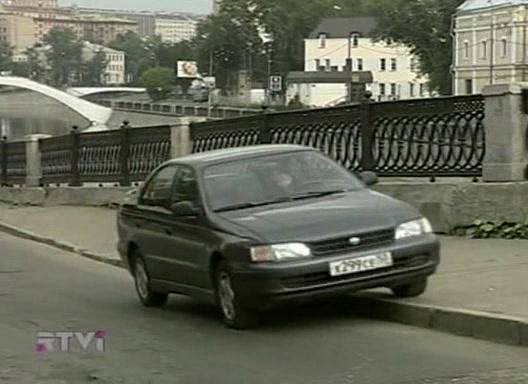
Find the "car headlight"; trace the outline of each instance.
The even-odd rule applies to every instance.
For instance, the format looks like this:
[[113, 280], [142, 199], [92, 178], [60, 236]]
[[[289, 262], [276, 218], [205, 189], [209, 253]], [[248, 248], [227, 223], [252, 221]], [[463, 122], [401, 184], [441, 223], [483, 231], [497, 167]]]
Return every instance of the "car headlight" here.
[[255, 262], [266, 262], [285, 261], [303, 258], [311, 257], [311, 251], [309, 247], [301, 243], [288, 243], [284, 244], [280, 244], [265, 246], [259, 246], [250, 248], [251, 261]]
[[397, 240], [406, 238], [410, 237], [419, 236], [432, 233], [433, 229], [430, 223], [425, 217], [421, 219], [415, 220], [408, 222], [404, 223], [397, 227], [395, 234], [395, 239]]

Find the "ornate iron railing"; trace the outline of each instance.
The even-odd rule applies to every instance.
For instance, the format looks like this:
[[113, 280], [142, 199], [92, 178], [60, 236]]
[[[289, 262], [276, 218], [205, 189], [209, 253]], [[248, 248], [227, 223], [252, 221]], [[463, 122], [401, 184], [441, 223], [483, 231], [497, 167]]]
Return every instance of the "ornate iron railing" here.
[[140, 128], [131, 128], [126, 126], [118, 130], [79, 134], [74, 130], [71, 135], [42, 139], [40, 141], [42, 176], [41, 182], [45, 185], [67, 183], [73, 186], [77, 186], [90, 182], [118, 182], [122, 185], [129, 185], [130, 182], [143, 180], [153, 169], [165, 161], [170, 159], [171, 147], [171, 126], [160, 126]]
[[352, 171], [372, 170], [383, 176], [478, 176], [482, 174], [482, 163], [485, 155], [484, 100], [481, 95], [364, 104], [351, 106], [301, 111], [262, 114], [249, 117], [193, 124], [191, 133], [194, 153], [224, 148], [263, 144], [297, 144], [318, 148]]
[[0, 144], [0, 185], [23, 185], [26, 181], [26, 146], [25, 142], [8, 142], [4, 137]]

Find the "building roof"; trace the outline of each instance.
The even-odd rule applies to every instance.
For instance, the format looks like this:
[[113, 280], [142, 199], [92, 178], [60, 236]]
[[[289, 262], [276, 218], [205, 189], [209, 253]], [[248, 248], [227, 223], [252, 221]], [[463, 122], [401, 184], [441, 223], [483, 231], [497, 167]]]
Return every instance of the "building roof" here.
[[340, 72], [324, 71], [314, 71], [306, 72], [298, 71], [288, 72], [287, 79], [288, 83], [345, 83], [353, 82], [362, 83], [370, 83], [374, 80], [371, 71], [358, 71], [350, 72], [344, 71]]
[[362, 36], [368, 37], [372, 37], [378, 25], [377, 19], [373, 17], [331, 17], [329, 18], [324, 18], [316, 29], [311, 32], [308, 38], [317, 38], [324, 33], [330, 38], [346, 38], [352, 33], [358, 33]]
[[528, 0], [467, 0], [458, 8], [458, 12], [468, 12], [483, 9], [511, 5], [509, 6], [522, 5], [528, 5]]

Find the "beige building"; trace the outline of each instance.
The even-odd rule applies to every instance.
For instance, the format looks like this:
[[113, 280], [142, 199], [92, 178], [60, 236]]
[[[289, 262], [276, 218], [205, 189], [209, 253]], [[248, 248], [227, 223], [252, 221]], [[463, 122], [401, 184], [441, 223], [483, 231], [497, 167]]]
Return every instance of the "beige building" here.
[[[372, 72], [373, 82], [367, 85], [367, 89], [372, 92], [374, 99], [379, 101], [430, 97], [426, 77], [420, 76], [418, 60], [411, 54], [408, 47], [398, 44], [391, 44], [373, 39], [375, 30], [377, 26], [377, 19], [370, 17], [353, 17], [349, 18], [324, 18], [321, 23], [305, 41], [305, 72], [336, 72], [354, 71], [359, 72]], [[304, 104], [318, 106], [328, 106], [337, 104], [346, 100], [346, 86], [342, 84], [338, 87], [330, 83], [320, 87], [312, 87], [308, 95], [299, 95]]]
[[468, 0], [457, 11], [454, 21], [454, 57], [453, 61], [454, 83], [454, 93], [460, 95], [465, 94], [480, 93], [484, 87], [491, 84], [510, 83], [528, 80], [528, 0]]
[[0, 11], [0, 40], [6, 43], [13, 48], [14, 54], [17, 55], [23, 52], [26, 48], [35, 44], [36, 40], [34, 32], [35, 28], [33, 18], [29, 17], [12, 14]]
[[98, 52], [104, 52], [107, 63], [103, 79], [101, 79], [104, 85], [119, 85], [125, 83], [125, 52], [115, 50], [101, 45], [85, 42], [82, 51], [82, 58], [85, 63], [93, 59]]
[[161, 37], [162, 41], [172, 43], [177, 43], [186, 40], [190, 40], [195, 36], [198, 22], [197, 18], [184, 15], [178, 16], [174, 15], [162, 17], [158, 15], [155, 20], [155, 34]]
[[6, 2], [10, 5], [18, 7], [25, 7], [46, 8], [57, 8], [58, 4], [57, 0], [9, 0]]

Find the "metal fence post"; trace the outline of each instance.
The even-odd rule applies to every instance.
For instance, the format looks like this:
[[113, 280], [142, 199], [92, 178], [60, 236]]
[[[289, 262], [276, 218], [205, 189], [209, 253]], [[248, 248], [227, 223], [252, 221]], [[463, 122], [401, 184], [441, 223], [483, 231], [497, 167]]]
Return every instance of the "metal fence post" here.
[[360, 160], [360, 166], [363, 171], [373, 171], [376, 167], [373, 150], [374, 138], [374, 128], [371, 108], [371, 104], [367, 102], [360, 105], [361, 121], [361, 150], [362, 156]]
[[79, 137], [79, 133], [77, 132], [78, 128], [77, 126], [72, 126], [71, 137], [71, 177], [70, 186], [83, 186], [80, 180], [79, 163], [80, 158]]
[[260, 128], [259, 133], [259, 140], [260, 144], [271, 144], [272, 140], [271, 129], [269, 122], [268, 115], [265, 110], [264, 113], [260, 116], [261, 120]]
[[7, 172], [8, 160], [8, 152], [7, 154], [8, 147], [7, 138], [8, 137], [4, 136], [1, 141], [0, 144], [2, 148], [1, 152], [0, 167], [1, 165], [0, 172], [0, 186], [7, 186], [8, 184], [8, 176]]
[[130, 126], [128, 121], [125, 120], [121, 126], [121, 142], [120, 159], [121, 181], [121, 186], [130, 186], [130, 180], [129, 163], [130, 147], [129, 130]]

